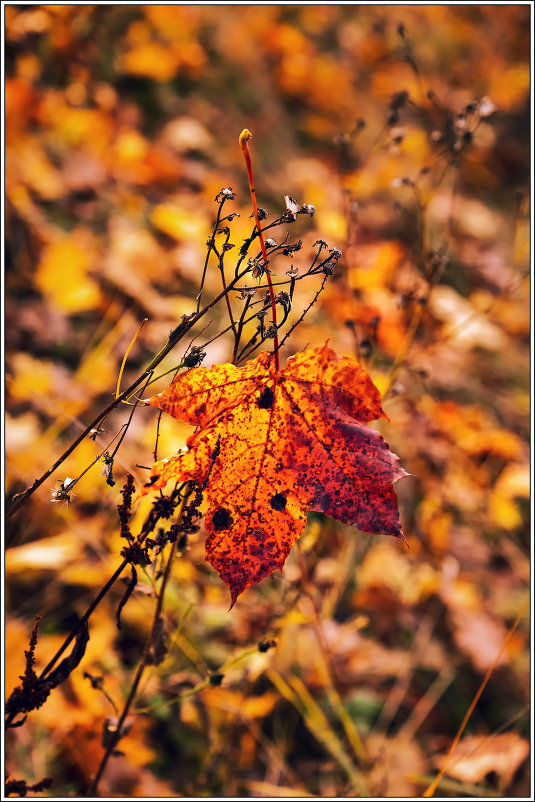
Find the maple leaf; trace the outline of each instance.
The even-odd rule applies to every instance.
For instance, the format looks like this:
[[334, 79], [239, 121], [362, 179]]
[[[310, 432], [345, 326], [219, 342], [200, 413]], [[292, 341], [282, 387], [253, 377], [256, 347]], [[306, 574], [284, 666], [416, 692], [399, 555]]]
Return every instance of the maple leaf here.
[[232, 602], [247, 588], [281, 567], [306, 524], [306, 511], [315, 510], [367, 532], [389, 534], [403, 539], [393, 482], [408, 475], [381, 435], [366, 425], [369, 421], [386, 416], [381, 407], [380, 395], [367, 373], [352, 359], [339, 356], [326, 344], [291, 356], [286, 367], [277, 373], [271, 353], [263, 352], [241, 368], [228, 364], [192, 369], [180, 375], [166, 390], [147, 401], [179, 420], [199, 427], [187, 442], [188, 449], [154, 464], [143, 493], [163, 488], [169, 480], [205, 483], [209, 507], [206, 517], [206, 557], [230, 589]]

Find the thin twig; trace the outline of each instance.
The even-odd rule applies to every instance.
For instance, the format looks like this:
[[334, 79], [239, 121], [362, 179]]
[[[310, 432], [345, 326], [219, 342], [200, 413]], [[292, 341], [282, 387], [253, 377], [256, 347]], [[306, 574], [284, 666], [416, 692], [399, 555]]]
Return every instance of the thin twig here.
[[235, 339], [232, 357], [231, 361], [234, 365], [236, 362], [237, 353], [242, 332], [245, 321], [245, 315], [251, 303], [251, 296], [247, 296], [240, 318], [238, 322], [238, 327], [235, 333]]
[[163, 410], [160, 410], [158, 416], [157, 421], [156, 432], [156, 436], [153, 455], [154, 457], [154, 462], [157, 462], [157, 451], [159, 436], [160, 423], [162, 418], [163, 412]]
[[219, 203], [216, 220], [213, 227], [211, 237], [208, 241], [208, 247], [201, 279], [199, 292], [197, 296], [197, 305], [196, 314], [199, 316], [201, 299], [208, 265], [210, 254], [214, 244], [215, 235], [220, 222], [220, 218], [223, 205], [228, 197], [223, 196]]

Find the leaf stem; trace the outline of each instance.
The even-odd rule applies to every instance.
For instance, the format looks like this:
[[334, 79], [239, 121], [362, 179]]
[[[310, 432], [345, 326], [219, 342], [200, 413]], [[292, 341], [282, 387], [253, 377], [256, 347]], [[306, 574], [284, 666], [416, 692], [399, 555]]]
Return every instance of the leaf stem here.
[[244, 129], [240, 135], [239, 141], [245, 160], [254, 215], [263, 257], [268, 284], [270, 297], [274, 334], [273, 341], [274, 339], [273, 351], [275, 362], [275, 367], [277, 374], [279, 371], [279, 364], [278, 349], [279, 351], [275, 298], [271, 278], [268, 266], [268, 260], [265, 245], [259, 220], [258, 209], [254, 184], [251, 159], [248, 142], [252, 137], [251, 133], [248, 129]]

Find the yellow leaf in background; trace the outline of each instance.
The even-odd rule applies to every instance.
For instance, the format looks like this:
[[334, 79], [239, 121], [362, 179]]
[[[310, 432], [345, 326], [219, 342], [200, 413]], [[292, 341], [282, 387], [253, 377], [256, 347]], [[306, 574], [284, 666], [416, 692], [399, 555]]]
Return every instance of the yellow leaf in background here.
[[5, 568], [8, 574], [31, 570], [41, 571], [46, 570], [58, 570], [62, 568], [69, 562], [76, 559], [80, 556], [80, 546], [70, 531], [63, 534], [39, 540], [6, 550]]
[[48, 245], [37, 268], [36, 279], [37, 286], [49, 301], [63, 311], [69, 314], [93, 309], [99, 305], [101, 298], [100, 290], [89, 276], [88, 271], [91, 264], [91, 257], [86, 244], [82, 244], [73, 233]]
[[489, 502], [489, 509], [493, 522], [498, 526], [507, 530], [511, 530], [522, 525], [522, 517], [518, 505], [514, 499], [520, 497], [530, 498], [530, 469], [528, 464], [510, 463], [503, 470], [497, 480], [492, 492]]
[[189, 149], [196, 150], [205, 150], [212, 144], [212, 137], [206, 127], [193, 117], [183, 116], [171, 120], [165, 127], [162, 133], [162, 139], [180, 153]]
[[203, 215], [172, 203], [164, 203], [156, 206], [151, 216], [151, 222], [158, 229], [169, 236], [177, 240], [191, 240], [195, 241], [202, 237], [206, 238], [207, 232], [206, 222]]
[[420, 163], [425, 159], [430, 157], [429, 137], [425, 131], [411, 127], [406, 133], [400, 146], [402, 153], [406, 156], [412, 157], [415, 161]]
[[462, 612], [475, 612], [480, 611], [482, 604], [482, 598], [479, 589], [470, 581], [466, 579], [457, 577], [451, 585], [444, 586], [442, 596], [450, 609], [459, 610]]
[[366, 555], [359, 569], [358, 575], [359, 589], [378, 587], [385, 587], [400, 598], [402, 603], [411, 605], [427, 597], [438, 590], [440, 578], [431, 565], [423, 562], [414, 563], [403, 553], [389, 543], [379, 542]]
[[490, 83], [487, 83], [488, 93], [496, 104], [502, 110], [511, 110], [523, 103], [527, 92], [530, 86], [530, 68], [528, 63], [524, 64], [518, 64], [507, 69], [496, 71], [490, 77]]
[[176, 54], [168, 47], [156, 42], [149, 41], [138, 44], [125, 53], [122, 59], [122, 67], [126, 72], [137, 75], [142, 75], [163, 82], [170, 80], [176, 73], [179, 62]]
[[510, 463], [502, 471], [496, 483], [496, 488], [510, 497], [524, 497], [529, 498], [530, 494], [530, 469], [528, 464]]
[[393, 241], [379, 244], [360, 245], [349, 249], [346, 255], [349, 268], [349, 284], [354, 289], [368, 289], [388, 286], [403, 256], [403, 251], [399, 244]]
[[320, 212], [318, 215], [319, 226], [326, 237], [338, 242], [342, 242], [345, 240], [347, 233], [347, 226], [346, 219], [344, 215], [334, 210], [329, 210], [327, 209]]
[[148, 149], [148, 144], [146, 139], [135, 129], [120, 132], [114, 144], [114, 154], [121, 164], [128, 165], [142, 159], [147, 155]]
[[247, 718], [262, 718], [269, 714], [279, 699], [278, 694], [271, 692], [267, 692], [259, 696], [249, 696], [245, 697], [242, 693], [228, 688], [220, 687], [209, 687], [203, 690], [203, 699], [210, 706], [216, 707], [233, 714], [241, 714]]
[[453, 518], [451, 513], [443, 510], [441, 501], [437, 496], [429, 495], [423, 499], [419, 509], [420, 525], [422, 529], [426, 534], [433, 550], [440, 552], [445, 551], [448, 545]]
[[11, 366], [13, 370], [13, 379], [9, 385], [9, 392], [11, 397], [19, 401], [34, 400], [36, 396], [49, 396], [55, 383], [54, 364], [50, 362], [36, 359], [28, 354], [21, 352], [14, 355], [11, 360]]
[[391, 379], [390, 374], [378, 370], [374, 370], [373, 377], [373, 381], [379, 392], [382, 397], [390, 385]]
[[175, 41], [185, 44], [194, 40], [201, 11], [194, 5], [169, 5], [153, 4], [143, 6], [144, 13], [147, 19], [159, 35], [170, 41]]
[[522, 524], [522, 518], [515, 502], [509, 497], [501, 492], [494, 490], [489, 501], [489, 511], [495, 525], [506, 530], [513, 530]]
[[100, 111], [93, 109], [73, 108], [65, 104], [64, 106], [59, 109], [55, 119], [55, 123], [57, 127], [57, 132], [68, 145], [79, 145], [91, 141], [97, 131], [99, 131], [103, 117]]
[[501, 330], [477, 311], [468, 300], [464, 298], [451, 287], [440, 285], [434, 288], [429, 300], [430, 310], [437, 319], [444, 322], [443, 335], [460, 346], [467, 348], [476, 346], [491, 350], [498, 350], [506, 347], [507, 343], [506, 337]]

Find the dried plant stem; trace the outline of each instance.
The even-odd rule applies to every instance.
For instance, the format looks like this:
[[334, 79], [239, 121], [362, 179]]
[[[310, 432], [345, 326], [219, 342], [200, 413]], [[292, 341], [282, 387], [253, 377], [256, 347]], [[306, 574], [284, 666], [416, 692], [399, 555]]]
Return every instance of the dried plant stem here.
[[269, 290], [272, 314], [272, 320], [274, 332], [274, 345], [273, 350], [275, 362], [275, 367], [277, 374], [279, 371], [279, 362], [278, 351], [279, 347], [277, 329], [276, 306], [274, 293], [270, 274], [268, 266], [268, 260], [264, 241], [262, 231], [260, 226], [256, 196], [253, 177], [251, 158], [248, 145], [248, 140], [252, 138], [252, 134], [248, 129], [244, 129], [240, 135], [239, 140], [246, 164], [250, 191], [256, 225], [261, 247], [268, 284]]
[[6, 519], [10, 518], [51, 475], [70, 455], [92, 430], [96, 427], [106, 418], [108, 414], [124, 400], [150, 375], [151, 371], [147, 370], [132, 383], [121, 395], [116, 398], [100, 413], [96, 416], [51, 467], [28, 488], [15, 496], [13, 498], [11, 505], [6, 512]]
[[[102, 600], [106, 595], [128, 564], [128, 560], [125, 559], [110, 578], [101, 589], [94, 600], [84, 613], [77, 626], [71, 631], [55, 654], [43, 670], [39, 676], [40, 680], [45, 678], [50, 672], [61, 656], [78, 634], [83, 626], [87, 623], [91, 615]], [[7, 714], [5, 723], [8, 727], [15, 718], [15, 714]]]
[[[113, 752], [120, 738], [125, 721], [135, 697], [144, 672], [150, 662], [151, 648], [154, 641], [162, 611], [165, 593], [177, 548], [177, 540], [171, 546], [154, 613], [150, 632], [146, 640], [142, 656], [138, 665], [134, 679], [117, 724], [115, 735], [110, 740], [96, 774], [89, 787], [88, 796], [96, 796], [98, 784], [104, 772], [109, 759]], [[181, 501], [177, 512], [176, 523], [179, 523], [190, 494], [190, 485], [188, 484], [184, 489]]]
[[41, 673], [39, 678], [43, 680], [69, 645], [76, 636], [81, 627], [87, 622], [98, 605], [106, 595], [128, 564], [128, 560], [125, 559], [101, 589], [98, 594], [83, 615], [77, 627], [72, 630], [54, 656], [49, 662], [45, 668]]
[[235, 333], [235, 340], [231, 362], [235, 365], [237, 358], [237, 354], [243, 328], [245, 322], [245, 316], [250, 305], [251, 301], [251, 297], [249, 295], [246, 299], [240, 318], [238, 322], [238, 327]]
[[206, 256], [201, 279], [199, 292], [196, 299], [197, 303], [196, 314], [199, 315], [200, 311], [200, 305], [209, 261], [210, 253], [213, 247], [215, 237], [221, 218], [221, 211], [226, 198], [222, 197], [219, 203], [216, 220], [212, 230], [212, 235], [209, 241], [209, 245]]
[[320, 294], [324, 289], [327, 278], [327, 276], [324, 276], [322, 283], [320, 287], [316, 293], [313, 299], [310, 303], [305, 309], [299, 318], [291, 327], [286, 333], [282, 341], [278, 347], [279, 349], [283, 345], [290, 335], [294, 330], [302, 321], [308, 312], [316, 302]]
[[230, 324], [230, 325], [234, 333], [235, 338], [237, 337], [236, 326], [230, 301], [229, 292], [227, 291], [227, 287], [224, 269], [223, 254], [221, 254], [219, 258], [219, 268], [221, 276], [223, 289], [225, 290], [225, 298]]

